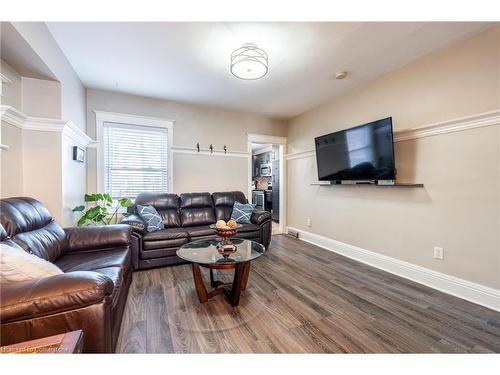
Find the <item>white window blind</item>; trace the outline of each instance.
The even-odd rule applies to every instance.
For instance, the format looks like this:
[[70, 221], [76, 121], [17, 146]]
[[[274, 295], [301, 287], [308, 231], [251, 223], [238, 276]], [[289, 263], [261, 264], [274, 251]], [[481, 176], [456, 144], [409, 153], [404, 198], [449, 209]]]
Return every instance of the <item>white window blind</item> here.
[[104, 165], [104, 190], [114, 198], [125, 197], [135, 198], [139, 192], [168, 192], [168, 187], [168, 132], [166, 128], [143, 126], [104, 122], [103, 127]]

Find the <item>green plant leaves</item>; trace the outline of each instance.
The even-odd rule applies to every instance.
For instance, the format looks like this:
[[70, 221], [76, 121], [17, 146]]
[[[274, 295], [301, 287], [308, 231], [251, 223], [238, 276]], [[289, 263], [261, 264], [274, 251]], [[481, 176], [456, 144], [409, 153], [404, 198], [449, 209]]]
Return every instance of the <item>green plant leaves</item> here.
[[[118, 198], [115, 205], [113, 205], [113, 200], [110, 194], [106, 193], [96, 193], [92, 194], [85, 194], [84, 198], [85, 202], [92, 202], [95, 204], [85, 211], [86, 205], [75, 206], [72, 211], [75, 212], [81, 212], [83, 213], [77, 223], [78, 226], [87, 225], [98, 225], [102, 224], [107, 225], [112, 223], [114, 217], [116, 223], [118, 218], [117, 214], [120, 208], [127, 208], [133, 206], [133, 201], [129, 198]], [[112, 214], [108, 209], [113, 209]]]
[[121, 207], [127, 208], [132, 206], [133, 204], [132, 200], [129, 198], [118, 198], [118, 200], [117, 200]]
[[97, 193], [95, 194], [85, 194], [85, 198], [84, 198], [86, 202], [95, 202], [101, 200], [102, 200], [102, 194]]
[[91, 208], [86, 212], [85, 217], [86, 215], [89, 220], [95, 219], [97, 215], [99, 215], [101, 212], [101, 206], [98, 206], [98, 205]]

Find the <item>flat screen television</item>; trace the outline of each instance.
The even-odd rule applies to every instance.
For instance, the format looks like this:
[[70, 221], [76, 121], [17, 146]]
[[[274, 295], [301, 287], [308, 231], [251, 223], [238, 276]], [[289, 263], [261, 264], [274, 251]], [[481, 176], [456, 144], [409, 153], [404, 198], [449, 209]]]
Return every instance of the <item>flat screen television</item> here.
[[348, 129], [317, 137], [315, 139], [316, 156], [318, 172], [319, 181], [362, 181], [395, 180], [395, 164], [392, 121], [392, 117], [379, 120]]

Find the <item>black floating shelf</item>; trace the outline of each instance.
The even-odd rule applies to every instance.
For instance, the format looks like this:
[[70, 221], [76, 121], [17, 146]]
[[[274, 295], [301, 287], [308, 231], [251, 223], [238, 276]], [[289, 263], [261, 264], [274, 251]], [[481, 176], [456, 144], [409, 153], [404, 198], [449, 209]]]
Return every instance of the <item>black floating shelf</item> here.
[[337, 184], [326, 181], [320, 181], [316, 182], [312, 182], [311, 185], [326, 186], [364, 186], [387, 187], [398, 187], [419, 188], [423, 188], [425, 184], [421, 183], [412, 183], [396, 182], [395, 184], [389, 185], [380, 185], [372, 183], [355, 183]]

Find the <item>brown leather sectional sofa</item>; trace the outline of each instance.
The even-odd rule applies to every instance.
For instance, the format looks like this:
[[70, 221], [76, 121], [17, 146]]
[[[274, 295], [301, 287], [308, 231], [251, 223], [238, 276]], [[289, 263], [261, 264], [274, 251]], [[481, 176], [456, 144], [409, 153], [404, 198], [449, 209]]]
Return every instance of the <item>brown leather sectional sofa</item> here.
[[[175, 253], [182, 244], [198, 239], [216, 237], [208, 226], [220, 219], [229, 220], [235, 200], [246, 204], [245, 194], [238, 192], [223, 193], [166, 194], [140, 194], [136, 200], [136, 204], [156, 206], [168, 229], [156, 232], [146, 233], [143, 222], [135, 214], [128, 217], [124, 224], [95, 227], [61, 228], [42, 204], [33, 198], [12, 198], [0, 199], [0, 243], [19, 247], [58, 266], [65, 273], [41, 279], [1, 285], [0, 296], [0, 345], [6, 345], [80, 329], [84, 332], [84, 352], [109, 353], [115, 350], [133, 269], [142, 269], [180, 263]], [[268, 247], [271, 236], [271, 216], [269, 212], [255, 210], [251, 219], [252, 223], [244, 225], [237, 237], [256, 240]]]
[[128, 291], [132, 276], [131, 257], [131, 228], [126, 225], [117, 225], [98, 227], [86, 227], [63, 229], [54, 220], [46, 208], [39, 202], [31, 198], [9, 198], [0, 200], [0, 242], [21, 248], [57, 265], [65, 273], [37, 280], [25, 281], [1, 286], [0, 321], [0, 336], [1, 346], [80, 329], [84, 332], [84, 352], [107, 353], [115, 350]]
[[[154, 206], [162, 218], [166, 229], [148, 233], [143, 222], [137, 215], [135, 206], [130, 208], [131, 215], [121, 221], [134, 227], [134, 235], [139, 241], [139, 247], [134, 249], [132, 260], [134, 269], [144, 269], [161, 266], [183, 263], [184, 261], [176, 256], [176, 251], [184, 244], [196, 240], [217, 238], [213, 230], [209, 226], [219, 220], [229, 221], [235, 201], [242, 203], [248, 203], [244, 193], [237, 191], [231, 192], [201, 193], [184, 193], [179, 195], [164, 193], [140, 193], [135, 200], [136, 205], [150, 205]], [[243, 224], [237, 235], [238, 238], [252, 239], [264, 245], [267, 249], [270, 243], [272, 227], [271, 221], [272, 217], [268, 211], [254, 210], [249, 224]]]

